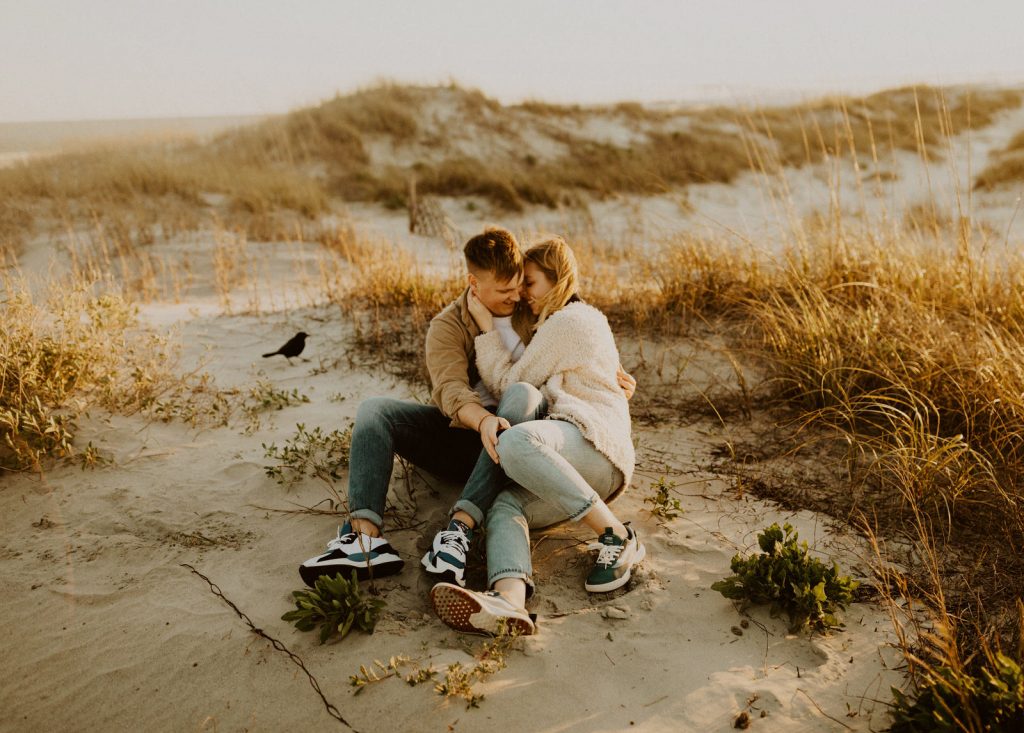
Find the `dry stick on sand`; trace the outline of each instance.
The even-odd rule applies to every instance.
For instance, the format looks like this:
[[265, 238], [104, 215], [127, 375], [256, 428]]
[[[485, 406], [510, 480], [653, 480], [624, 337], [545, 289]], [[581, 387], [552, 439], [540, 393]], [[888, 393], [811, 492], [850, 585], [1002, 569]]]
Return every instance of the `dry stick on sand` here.
[[336, 707], [327, 700], [321, 689], [317, 680], [307, 668], [301, 658], [288, 649], [282, 642], [270, 636], [260, 628], [256, 627], [252, 620], [224, 595], [220, 588], [206, 576], [189, 564], [183, 562], [181, 566], [188, 569], [194, 574], [206, 581], [210, 588], [211, 592], [223, 600], [249, 627], [252, 632], [269, 641], [274, 648], [286, 654], [307, 676], [311, 685], [322, 701], [329, 715], [337, 720], [355, 733], [359, 732], [344, 719]]

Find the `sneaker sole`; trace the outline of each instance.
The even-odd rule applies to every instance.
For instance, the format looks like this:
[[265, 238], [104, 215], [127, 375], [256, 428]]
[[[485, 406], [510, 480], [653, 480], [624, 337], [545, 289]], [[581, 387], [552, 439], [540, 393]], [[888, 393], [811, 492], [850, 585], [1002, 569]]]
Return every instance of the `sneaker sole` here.
[[351, 578], [352, 571], [355, 569], [358, 581], [364, 581], [372, 578], [376, 579], [396, 574], [403, 569], [405, 562], [400, 558], [368, 566], [364, 563], [360, 564], [353, 564], [337, 563], [311, 566], [301, 565], [299, 571], [303, 581], [312, 588], [319, 577], [327, 575], [333, 577], [340, 573], [347, 579]]
[[455, 570], [448, 567], [443, 569], [438, 566], [431, 563], [429, 559], [430, 553], [428, 552], [421, 560], [421, 565], [426, 573], [436, 579], [436, 582], [445, 582], [457, 585], [464, 588], [466, 584], [464, 577], [459, 575]]
[[432, 589], [430, 595], [431, 601], [436, 614], [445, 624], [459, 632], [491, 636], [497, 635], [503, 625], [507, 631], [514, 631], [522, 635], [532, 635], [535, 630], [534, 624], [528, 620], [506, 615], [497, 610], [485, 608], [476, 596], [454, 585], [439, 584]]
[[646, 550], [644, 544], [639, 544], [637, 551], [636, 556], [623, 576], [613, 581], [599, 585], [593, 585], [589, 583], [585, 583], [585, 590], [589, 592], [601, 593], [615, 590], [627, 584], [631, 578], [633, 568], [645, 559], [646, 555]]

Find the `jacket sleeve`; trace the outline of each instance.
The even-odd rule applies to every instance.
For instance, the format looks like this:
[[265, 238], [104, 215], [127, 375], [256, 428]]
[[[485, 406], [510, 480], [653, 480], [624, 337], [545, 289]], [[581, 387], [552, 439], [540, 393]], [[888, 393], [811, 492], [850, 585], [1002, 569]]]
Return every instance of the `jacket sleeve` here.
[[454, 421], [459, 410], [468, 403], [481, 404], [480, 396], [469, 383], [469, 356], [467, 352], [466, 337], [457, 326], [443, 319], [436, 319], [431, 322], [427, 333], [425, 353], [428, 373], [431, 381], [431, 395], [434, 402], [444, 414]]
[[574, 314], [564, 313], [552, 317], [539, 328], [519, 360], [513, 363], [499, 333], [493, 331], [476, 337], [476, 363], [482, 379], [491, 392], [499, 396], [514, 382], [527, 382], [539, 388], [555, 374], [572, 370], [593, 362], [596, 351], [603, 346], [607, 347], [610, 330], [598, 328], [593, 318], [582, 318]]

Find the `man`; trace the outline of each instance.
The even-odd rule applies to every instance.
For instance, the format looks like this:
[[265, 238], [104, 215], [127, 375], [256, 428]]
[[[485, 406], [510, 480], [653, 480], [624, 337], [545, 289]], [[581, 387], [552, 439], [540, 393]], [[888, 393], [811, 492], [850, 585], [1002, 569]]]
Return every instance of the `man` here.
[[[492, 228], [470, 239], [463, 248], [467, 269], [467, 289], [431, 321], [426, 338], [426, 361], [432, 388], [430, 405], [387, 398], [370, 398], [360, 405], [352, 435], [348, 497], [350, 519], [328, 543], [326, 552], [302, 563], [299, 570], [304, 581], [311, 586], [320, 575], [349, 574], [355, 569], [360, 579], [397, 574], [405, 563], [382, 535], [383, 515], [395, 454], [433, 474], [465, 484], [462, 494], [455, 504], [448, 527], [439, 532], [422, 563], [427, 572], [463, 586], [466, 555], [474, 528], [481, 524], [499, 483], [506, 480], [500, 470], [496, 448], [498, 433], [514, 424], [542, 417], [543, 399], [537, 389], [529, 385], [515, 385], [498, 400], [486, 389], [475, 367], [475, 338], [480, 332], [468, 309], [467, 296], [472, 291], [494, 316], [495, 326], [515, 361], [530, 341], [535, 317], [526, 308], [518, 308], [523, 262], [518, 243], [508, 230]], [[620, 382], [630, 397], [636, 382], [620, 370]]]

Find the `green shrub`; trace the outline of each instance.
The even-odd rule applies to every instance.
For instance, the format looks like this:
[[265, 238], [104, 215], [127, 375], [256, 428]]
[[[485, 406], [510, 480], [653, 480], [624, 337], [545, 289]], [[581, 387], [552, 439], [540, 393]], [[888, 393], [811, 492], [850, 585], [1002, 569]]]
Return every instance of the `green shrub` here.
[[332, 479], [340, 478], [338, 471], [348, 467], [351, 445], [352, 425], [344, 430], [335, 430], [325, 434], [319, 426], [310, 431], [305, 428], [304, 424], [298, 423], [295, 435], [287, 441], [281, 449], [275, 444], [263, 445], [266, 457], [276, 460], [276, 464], [264, 467], [267, 476], [273, 478], [282, 486], [289, 487], [308, 476], [321, 479], [330, 484]]
[[651, 515], [670, 521], [680, 516], [684, 511], [678, 498], [672, 496], [671, 492], [678, 485], [674, 482], [669, 481], [663, 476], [649, 486], [655, 492], [643, 500], [645, 504], [651, 504]]
[[787, 522], [781, 529], [776, 522], [757, 537], [762, 553], [747, 558], [737, 555], [732, 559], [731, 568], [734, 575], [713, 584], [712, 588], [728, 598], [759, 604], [770, 603], [772, 616], [784, 611], [790, 619], [790, 630], [795, 631], [808, 625], [819, 630], [841, 627], [834, 614], [838, 610], [843, 609], [852, 601], [852, 592], [859, 584], [846, 576], [841, 576], [835, 562], [830, 567], [810, 556], [807, 542], [798, 543], [798, 535]]
[[330, 638], [338, 633], [343, 639], [353, 627], [367, 633], [372, 632], [386, 603], [382, 599], [366, 598], [361, 593], [354, 569], [350, 580], [346, 580], [340, 573], [333, 578], [322, 576], [318, 578], [313, 589], [304, 589], [291, 593], [297, 608], [282, 615], [281, 619], [292, 623], [301, 631], [308, 631], [320, 626], [319, 643], [323, 644]]
[[923, 682], [918, 685], [917, 696], [914, 700], [894, 688], [895, 701], [891, 731], [895, 733], [952, 733], [956, 731], [984, 731], [988, 733], [1009, 733], [1024, 730], [1024, 672], [1019, 664], [1002, 653], [995, 655], [980, 671], [980, 677], [946, 666], [926, 668]]
[[242, 412], [246, 415], [247, 423], [245, 431], [248, 435], [254, 433], [261, 428], [261, 414], [271, 411], [279, 411], [288, 407], [310, 402], [309, 397], [299, 392], [297, 388], [290, 391], [278, 389], [270, 382], [266, 380], [258, 380], [256, 384], [250, 388], [242, 404]]

